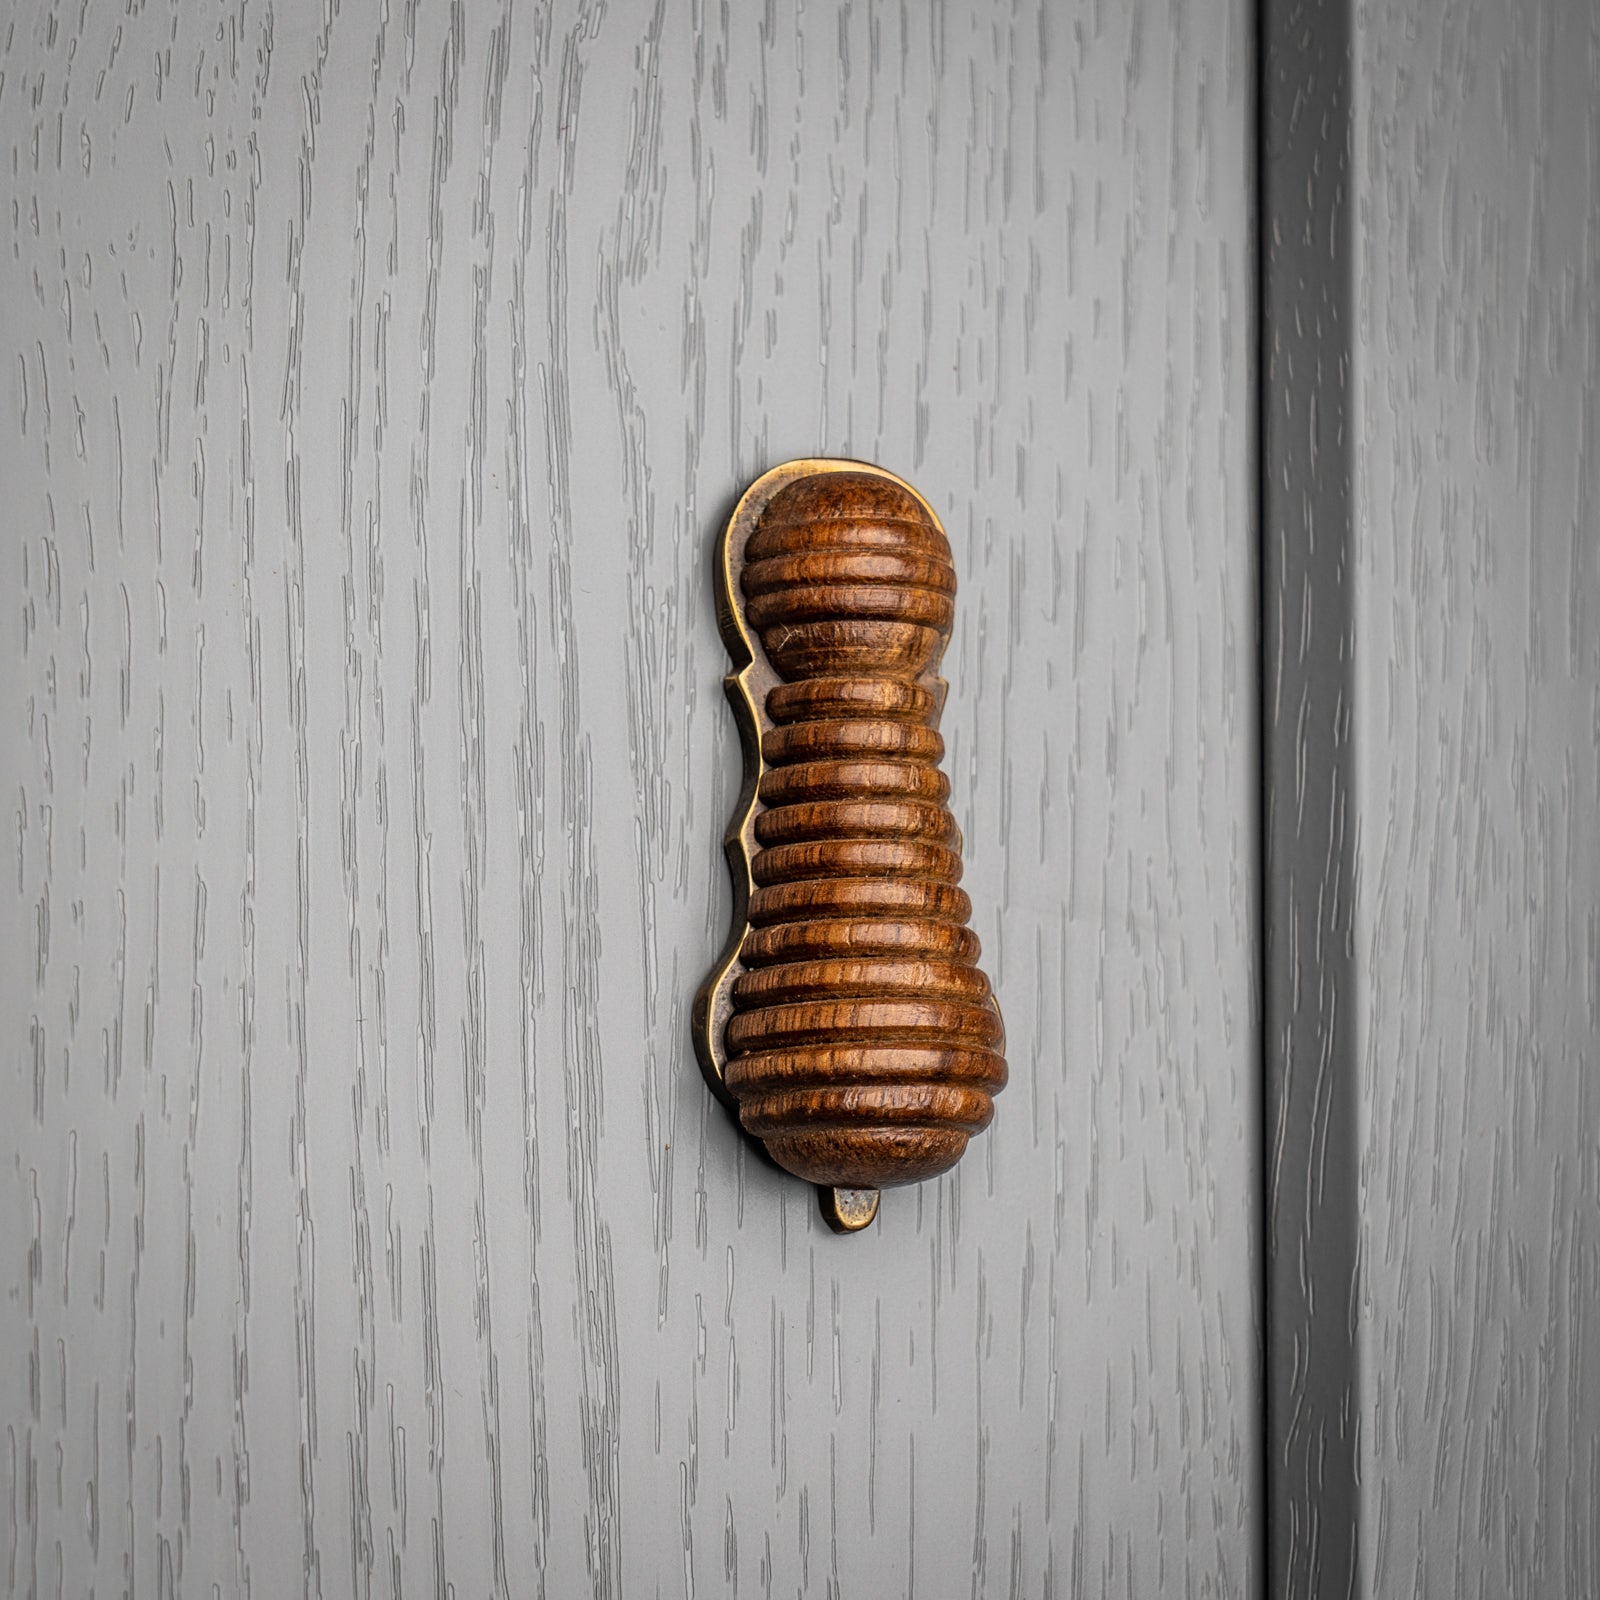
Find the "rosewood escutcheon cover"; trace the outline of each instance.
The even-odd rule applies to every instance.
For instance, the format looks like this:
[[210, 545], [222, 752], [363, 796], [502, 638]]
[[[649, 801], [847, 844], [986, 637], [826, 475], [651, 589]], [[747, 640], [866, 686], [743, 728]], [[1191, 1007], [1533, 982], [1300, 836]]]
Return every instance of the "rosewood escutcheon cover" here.
[[873, 1220], [881, 1187], [918, 1181], [949, 1169], [989, 1120], [1006, 1072], [1001, 1014], [982, 969], [962, 877], [961, 836], [949, 809], [938, 722], [946, 687], [937, 670], [953, 623], [956, 582], [948, 541], [930, 506], [898, 477], [862, 463], [807, 459], [767, 472], [738, 503], [717, 553], [719, 622], [736, 667], [725, 682], [745, 739], [746, 783], [725, 841], [734, 887], [733, 933], [695, 1002], [696, 1045], [707, 1079], [777, 1164], [821, 1187], [824, 1212], [835, 1228], [851, 1232]]

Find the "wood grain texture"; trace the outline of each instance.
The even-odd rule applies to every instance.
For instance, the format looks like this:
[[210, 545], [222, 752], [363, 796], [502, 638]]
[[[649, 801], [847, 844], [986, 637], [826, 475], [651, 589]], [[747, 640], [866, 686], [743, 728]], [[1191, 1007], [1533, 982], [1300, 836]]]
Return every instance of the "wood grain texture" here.
[[[1, 785], [16, 840], [5, 893], [0, 1159], [0, 1572], [12, 1593], [149, 1595], [1250, 1594], [1259, 1586], [1254, 912], [1248, 19], [1240, 0], [1126, 6], [431, 6], [348, 2], [334, 7], [21, 8], [0, 35], [0, 135], [11, 195], [0, 262], [0, 471], [5, 487]], [[750, 1159], [693, 1067], [687, 1010], [728, 916], [717, 838], [738, 772], [708, 578], [709, 545], [736, 488], [779, 459], [819, 452], [885, 461], [926, 488], [963, 573], [942, 730], [986, 966], [1008, 1008], [1007, 1112], [962, 1165], [849, 1244], [829, 1236], [807, 1191]]]
[[1357, 216], [1355, 818], [1361, 868], [1354, 943], [1360, 986], [1362, 1576], [1364, 1592], [1547, 1597], [1600, 1594], [1600, 1079], [1600, 138], [1600, 11], [1574, 0], [1520, 5], [1367, 6], [1356, 11], [1353, 174]]
[[[736, 948], [732, 963], [720, 956], [696, 1005], [697, 1028], [707, 1029], [713, 1088], [733, 1096], [741, 1125], [779, 1165], [829, 1191], [856, 1190], [849, 1219], [876, 1214], [872, 1190], [932, 1179], [952, 1166], [993, 1117], [993, 1096], [1006, 1084], [1003, 1023], [968, 920], [971, 899], [948, 894], [962, 876], [961, 835], [950, 812], [937, 724], [948, 689], [938, 670], [955, 617], [956, 568], [937, 516], [902, 480], [854, 465], [800, 461], [766, 474], [741, 500], [719, 550], [719, 622], [739, 669], [727, 682], [734, 713], [747, 720], [745, 788], [731, 833]], [[800, 885], [806, 893], [760, 907], [762, 926], [750, 928], [751, 903], [768, 891]], [[822, 1196], [824, 1213], [840, 1231], [852, 1231], [836, 1195]]]
[[1358, 1231], [1357, 1076], [1360, 995], [1352, 935], [1357, 839], [1351, 812], [1354, 631], [1352, 362], [1354, 213], [1350, 164], [1351, 8], [1347, 0], [1265, 0], [1261, 8], [1260, 164], [1262, 599], [1261, 605], [1264, 973], [1264, 1065], [1266, 1298], [1265, 1459], [1268, 1592], [1285, 1600], [1350, 1596], [1358, 1583], [1360, 1524], [1356, 1303]]

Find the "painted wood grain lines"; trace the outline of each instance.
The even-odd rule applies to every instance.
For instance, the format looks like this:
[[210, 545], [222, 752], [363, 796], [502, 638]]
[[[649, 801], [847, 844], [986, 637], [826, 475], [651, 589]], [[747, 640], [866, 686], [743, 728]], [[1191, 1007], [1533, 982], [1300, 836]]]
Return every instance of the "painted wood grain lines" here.
[[1591, 7], [1547, 3], [1478, 13], [1450, 4], [1416, 24], [1390, 6], [1358, 14], [1352, 128], [1358, 200], [1356, 740], [1361, 873], [1354, 946], [1360, 981], [1362, 1577], [1367, 1590], [1568, 1596], [1600, 1589], [1600, 1467], [1592, 1427], [1600, 1402], [1600, 1178], [1594, 1069], [1600, 1054], [1600, 617], [1600, 541], [1595, 492], [1600, 440], [1600, 23]]
[[1360, 1443], [1356, 1422], [1358, 1219], [1357, 1061], [1361, 1002], [1352, 941], [1359, 827], [1352, 800], [1352, 681], [1356, 643], [1351, 538], [1355, 438], [1352, 423], [1352, 237], [1357, 225], [1349, 145], [1352, 8], [1330, 0], [1310, 6], [1266, 4], [1261, 11], [1261, 521], [1262, 895], [1264, 931], [1266, 1334], [1265, 1473], [1268, 1589], [1286, 1600], [1354, 1593], [1358, 1571]]
[[[410, 1594], [1229, 1593], [1255, 1590], [1256, 1376], [1249, 267], [1246, 16], [1231, 0], [1192, 7], [361, 6], [18, 16], [1, 36], [0, 129], [11, 166], [0, 449], [8, 495], [4, 786], [18, 839], [6, 907], [0, 1562], [11, 1592]], [[988, 966], [1007, 1013], [1014, 1081], [981, 1153], [848, 1245], [739, 1141], [694, 1071], [687, 1004], [727, 920], [718, 840], [740, 768], [710, 599], [709, 544], [736, 490], [777, 459], [816, 452], [874, 458], [925, 486], [950, 531], [963, 592], [943, 728]]]

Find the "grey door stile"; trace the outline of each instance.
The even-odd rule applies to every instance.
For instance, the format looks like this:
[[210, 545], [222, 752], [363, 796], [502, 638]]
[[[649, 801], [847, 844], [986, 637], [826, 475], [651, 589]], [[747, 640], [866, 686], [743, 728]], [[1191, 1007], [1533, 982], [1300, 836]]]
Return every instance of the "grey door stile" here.
[[1262, 618], [1266, 1327], [1266, 1593], [1285, 1596], [1573, 1596], [1600, 1593], [1600, 1326], [1600, 1106], [1600, 618], [1600, 13], [1584, 0], [1511, 5], [1264, 2], [1261, 14]]
[[[915, 4], [240, 4], [13, 8], [0, 32], [0, 148], [7, 176], [0, 271], [1, 787], [11, 845], [0, 903], [0, 1582], [17, 1595], [1175, 1595], [1262, 1594], [1260, 952], [1252, 10], [1240, 0]], [[688, 1007], [729, 919], [720, 843], [741, 767], [711, 598], [710, 547], [735, 495], [770, 465], [817, 453], [878, 461], [926, 494], [949, 531], [960, 583], [943, 732], [983, 960], [1005, 1010], [1011, 1077], [992, 1126], [951, 1176], [891, 1196], [868, 1234], [833, 1238], [807, 1189], [757, 1160], [695, 1071]]]

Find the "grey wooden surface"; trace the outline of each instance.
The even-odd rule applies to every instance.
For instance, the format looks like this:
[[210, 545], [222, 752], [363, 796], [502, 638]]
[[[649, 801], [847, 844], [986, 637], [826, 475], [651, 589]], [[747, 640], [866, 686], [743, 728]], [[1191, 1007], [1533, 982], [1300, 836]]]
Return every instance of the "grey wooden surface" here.
[[[5, 890], [0, 1160], [0, 1574], [17, 1595], [1246, 1594], [1259, 1588], [1259, 1360], [1249, 20], [1241, 0], [1112, 7], [434, 6], [14, 8], [0, 34], [0, 136], [9, 193], [0, 270], [0, 475], [5, 485], [0, 777], [14, 842]], [[963, 583], [945, 729], [978, 926], [1007, 1016], [1013, 1077], [993, 1126], [953, 1177], [890, 1196], [870, 1236], [827, 1235], [807, 1190], [754, 1160], [695, 1074], [687, 1007], [728, 915], [719, 837], [738, 782], [709, 585], [709, 546], [735, 492], [770, 463], [814, 451], [869, 457], [909, 476], [945, 516]], [[1557, 1193], [1593, 1193], [1577, 1165]]]
[[1264, 12], [1263, 640], [1267, 1201], [1267, 1588], [1280, 1595], [1578, 1596], [1600, 1592], [1600, 1101], [1600, 511], [1600, 14], [1584, 0], [1436, 5], [1268, 2]]
[[1359, 984], [1361, 1569], [1366, 1594], [1559, 1597], [1600, 1594], [1600, 726], [1600, 11], [1584, 0], [1475, 5], [1375, 5], [1356, 11], [1352, 162], [1356, 212], [1355, 825], [1360, 881], [1352, 941]]
[[1280, 1600], [1341, 1599], [1358, 1591], [1360, 1480], [1356, 1308], [1358, 1289], [1357, 1043], [1361, 997], [1352, 938], [1358, 834], [1353, 804], [1352, 677], [1356, 647], [1351, 541], [1355, 439], [1352, 431], [1353, 241], [1357, 204], [1350, 160], [1352, 6], [1345, 0], [1263, 0], [1260, 7], [1261, 605], [1264, 1220], [1266, 1366], [1263, 1391], [1267, 1592]]

